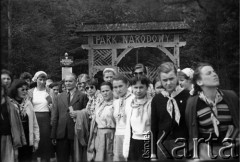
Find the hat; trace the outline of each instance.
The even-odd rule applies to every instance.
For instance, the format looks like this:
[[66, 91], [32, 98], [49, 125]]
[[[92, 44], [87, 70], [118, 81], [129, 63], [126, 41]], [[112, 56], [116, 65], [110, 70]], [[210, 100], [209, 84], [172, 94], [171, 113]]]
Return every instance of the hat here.
[[103, 72], [103, 74], [108, 71], [110, 71], [114, 73], [115, 76], [116, 72], [113, 68], [105, 68]]
[[185, 68], [182, 70], [181, 71], [185, 74], [191, 79], [193, 78], [194, 70], [190, 68]]
[[38, 73], [37, 71], [32, 79], [33, 82], [36, 82], [38, 77], [41, 75], [45, 75], [47, 78], [47, 74], [43, 71], [38, 71]]

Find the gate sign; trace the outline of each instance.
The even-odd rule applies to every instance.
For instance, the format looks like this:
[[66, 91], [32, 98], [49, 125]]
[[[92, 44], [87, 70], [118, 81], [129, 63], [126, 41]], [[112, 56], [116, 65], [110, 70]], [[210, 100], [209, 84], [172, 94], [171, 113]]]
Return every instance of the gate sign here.
[[60, 58], [60, 62], [61, 66], [66, 67], [68, 67], [72, 65], [73, 63], [73, 57], [72, 56], [68, 56], [68, 53], [65, 53], [65, 56], [63, 56]]

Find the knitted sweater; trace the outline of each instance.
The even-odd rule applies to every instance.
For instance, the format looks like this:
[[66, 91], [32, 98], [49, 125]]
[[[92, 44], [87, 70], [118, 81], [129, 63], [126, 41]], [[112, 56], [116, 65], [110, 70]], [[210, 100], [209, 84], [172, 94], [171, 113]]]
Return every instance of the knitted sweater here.
[[[190, 97], [187, 102], [186, 112], [185, 113], [186, 121], [189, 131], [189, 142], [190, 150], [192, 147], [192, 139], [194, 138], [198, 138], [199, 134], [198, 129], [197, 112], [196, 107], [197, 109], [197, 103], [199, 96], [197, 95]], [[239, 99], [237, 95], [233, 91], [229, 90], [221, 90], [221, 91], [223, 94], [223, 99], [227, 104], [229, 108], [233, 121], [233, 123], [236, 129], [239, 129]]]

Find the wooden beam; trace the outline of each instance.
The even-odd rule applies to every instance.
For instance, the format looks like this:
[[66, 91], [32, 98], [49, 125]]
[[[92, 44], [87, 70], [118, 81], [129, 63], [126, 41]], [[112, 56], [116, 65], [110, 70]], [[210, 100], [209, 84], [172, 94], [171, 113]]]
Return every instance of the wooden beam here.
[[[155, 43], [137, 43], [125, 44], [121, 43], [113, 44], [105, 44], [95, 45], [85, 44], [81, 46], [84, 49], [115, 49], [113, 48], [118, 49], [135, 48], [146, 47], [156, 47], [160, 46], [167, 47], [175, 47], [176, 43], [174, 42], [157, 42]], [[178, 45], [179, 47], [187, 45], [186, 44], [186, 42], [179, 42]]]
[[[93, 57], [94, 52], [93, 49], [89, 49], [88, 52], [88, 61], [89, 69], [88, 67], [89, 71], [89, 76], [92, 77], [93, 77], [93, 60], [94, 62]], [[93, 37], [88, 37], [88, 44], [91, 45], [93, 44]]]
[[117, 57], [117, 49], [112, 49], [112, 66], [116, 66], [115, 61]]
[[159, 46], [158, 48], [166, 54], [171, 60], [174, 64], [176, 64], [176, 60], [173, 54], [170, 54], [172, 53], [168, 51], [165, 47]]
[[127, 48], [116, 58], [115, 65], [117, 65], [125, 55], [133, 49], [134, 48]]
[[176, 60], [176, 65], [178, 69], [180, 67], [180, 63], [179, 50], [179, 36], [180, 35], [176, 34], [174, 36], [174, 41], [176, 44], [174, 48], [174, 56]]

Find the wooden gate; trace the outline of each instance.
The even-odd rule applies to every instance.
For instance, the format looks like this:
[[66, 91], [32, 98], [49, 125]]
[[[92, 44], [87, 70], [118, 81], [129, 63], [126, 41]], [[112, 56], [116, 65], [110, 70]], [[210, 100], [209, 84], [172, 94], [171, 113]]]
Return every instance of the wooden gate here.
[[[102, 71], [105, 67], [110, 67], [114, 68], [120, 72], [123, 73], [129, 78], [131, 77], [131, 72], [133, 67], [129, 67], [127, 62], [122, 68], [118, 66], [119, 62], [134, 48], [147, 47], [152, 47], [157, 48], [167, 55], [169, 58], [175, 65], [178, 68], [180, 64], [180, 56], [179, 58], [180, 50], [179, 52], [180, 47], [185, 46], [186, 42], [182, 40], [182, 36], [189, 28], [188, 24], [182, 21], [178, 22], [161, 22], [139, 23], [115, 24], [107, 24], [87, 25], [83, 25], [79, 27], [78, 32], [83, 36], [88, 37], [88, 44], [82, 45], [82, 48], [88, 50], [88, 54], [89, 74], [92, 78], [98, 71]], [[156, 78], [156, 71], [157, 67], [148, 67], [148, 74], [150, 79]], [[170, 48], [174, 49], [171, 51], [168, 49]]]

